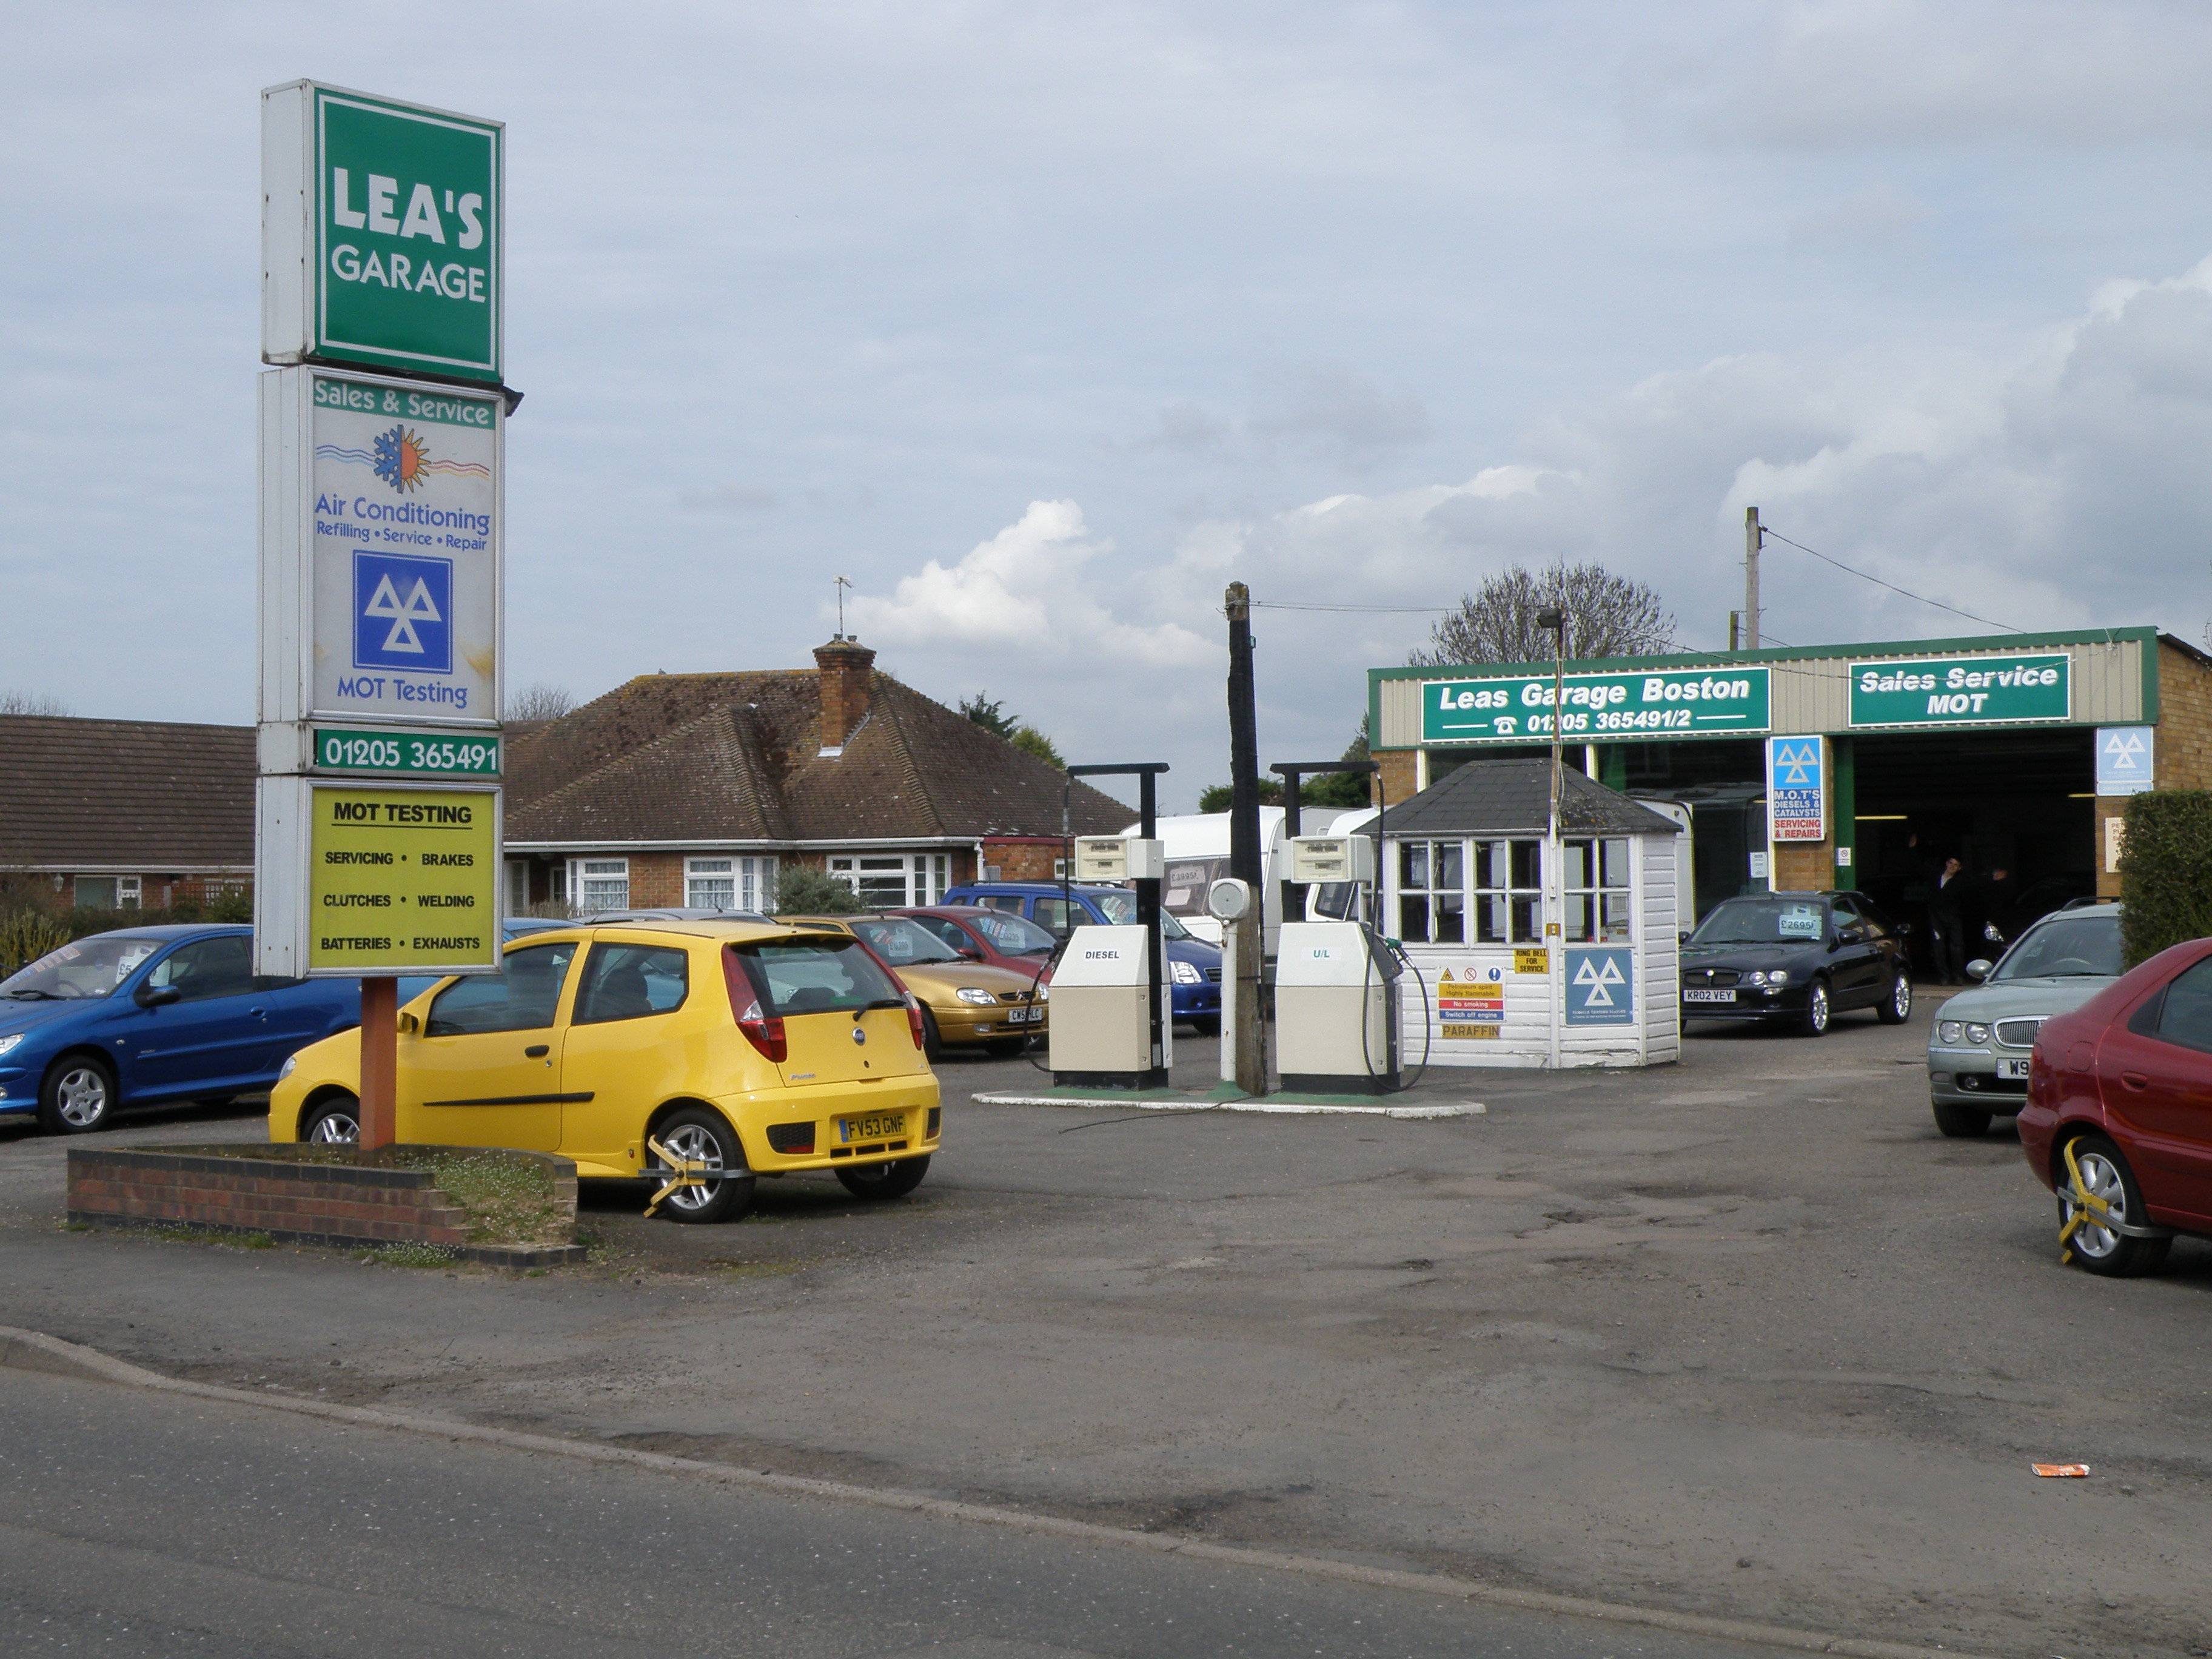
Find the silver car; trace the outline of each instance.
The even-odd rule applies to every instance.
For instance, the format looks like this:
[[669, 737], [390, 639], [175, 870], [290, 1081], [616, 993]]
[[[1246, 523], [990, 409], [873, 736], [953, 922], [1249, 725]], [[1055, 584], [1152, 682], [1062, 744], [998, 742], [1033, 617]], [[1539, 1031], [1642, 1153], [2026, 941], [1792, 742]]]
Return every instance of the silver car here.
[[2054, 912], [2032, 925], [1995, 963], [1969, 963], [1966, 975], [1983, 982], [1946, 1000], [1931, 1025], [1928, 1056], [1932, 1110], [1937, 1126], [1947, 1137], [1974, 1137], [1985, 1133], [1994, 1115], [2015, 1115], [2025, 1103], [2030, 1054], [2043, 1021], [2081, 1006], [2123, 972], [2118, 904], [2100, 903]]

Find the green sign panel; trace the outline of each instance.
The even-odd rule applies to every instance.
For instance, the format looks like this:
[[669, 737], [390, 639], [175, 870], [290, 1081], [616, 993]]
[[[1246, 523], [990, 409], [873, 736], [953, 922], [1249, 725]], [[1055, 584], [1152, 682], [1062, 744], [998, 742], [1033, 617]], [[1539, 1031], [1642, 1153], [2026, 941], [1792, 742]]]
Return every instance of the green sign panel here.
[[2066, 720], [2071, 718], [2069, 657], [2060, 653], [1951, 659], [1856, 662], [1850, 665], [1849, 722], [1852, 727], [1972, 725]]
[[[1566, 675], [1561, 696], [1559, 736], [1578, 741], [1655, 737], [1764, 735], [1770, 726], [1770, 670], [1762, 666], [1716, 670], [1674, 669]], [[1547, 742], [1553, 735], [1553, 678], [1548, 675], [1502, 677], [1426, 682], [1422, 684], [1422, 740], [1425, 744]]]
[[502, 125], [316, 86], [312, 112], [312, 356], [392, 369], [457, 376], [498, 383], [501, 378]]
[[317, 727], [314, 732], [313, 765], [319, 770], [363, 774], [439, 776], [496, 777], [501, 771], [501, 739], [495, 736], [460, 736], [386, 730], [342, 730]]

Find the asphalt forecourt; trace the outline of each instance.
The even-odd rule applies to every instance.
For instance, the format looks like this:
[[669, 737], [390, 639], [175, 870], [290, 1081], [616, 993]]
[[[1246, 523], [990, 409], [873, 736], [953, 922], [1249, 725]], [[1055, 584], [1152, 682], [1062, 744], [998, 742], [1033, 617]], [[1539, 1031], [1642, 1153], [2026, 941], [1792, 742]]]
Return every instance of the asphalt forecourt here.
[[[1944, 1141], [1926, 1104], [1924, 1006], [1902, 1027], [1845, 1015], [1824, 1038], [1692, 1027], [1681, 1065], [1635, 1073], [1432, 1073], [1413, 1099], [1481, 1101], [1485, 1115], [1431, 1119], [986, 1105], [975, 1095], [1033, 1092], [1046, 1080], [1021, 1060], [945, 1061], [946, 1147], [912, 1198], [869, 1206], [826, 1180], [765, 1182], [756, 1218], [719, 1229], [641, 1221], [636, 1193], [586, 1199], [593, 1261], [536, 1276], [60, 1228], [63, 1141], [20, 1134], [0, 1142], [0, 1322], [66, 1339], [168, 1376], [288, 1400], [362, 1407], [1195, 1542], [1854, 1640], [1996, 1654], [2185, 1654], [2204, 1646], [2200, 1564], [2212, 1550], [2212, 1402], [2200, 1364], [2212, 1249], [2185, 1240], [2160, 1278], [2112, 1283], [2058, 1267], [2052, 1206], [2002, 1127], [1981, 1141]], [[258, 1136], [244, 1115], [124, 1121], [114, 1142]], [[1212, 1045], [1182, 1042], [1177, 1089], [1211, 1087]], [[2086, 1479], [2039, 1479], [2035, 1462], [2087, 1464]]]

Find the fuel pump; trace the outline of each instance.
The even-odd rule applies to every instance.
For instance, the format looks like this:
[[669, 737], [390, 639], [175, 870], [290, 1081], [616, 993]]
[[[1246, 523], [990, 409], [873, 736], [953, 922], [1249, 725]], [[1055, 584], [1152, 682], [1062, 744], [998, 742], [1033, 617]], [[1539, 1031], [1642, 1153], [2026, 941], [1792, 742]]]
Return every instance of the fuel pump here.
[[[1156, 918], [1152, 924], [1086, 925], [1073, 929], [1054, 971], [1048, 1047], [1054, 1083], [1082, 1086], [1128, 1088], [1165, 1087], [1172, 1059], [1171, 988], [1162, 971]], [[1081, 880], [1159, 882], [1164, 873], [1164, 843], [1143, 838], [1086, 837], [1075, 841], [1075, 874]]]
[[[1366, 924], [1358, 921], [1291, 922], [1286, 919], [1281, 929], [1276, 973], [1278, 1061], [1285, 1089], [1330, 1093], [1389, 1093], [1401, 1089], [1401, 957]], [[1302, 884], [1353, 882], [1371, 889], [1376, 875], [1373, 842], [1364, 836], [1293, 838], [1288, 844], [1292, 881]]]

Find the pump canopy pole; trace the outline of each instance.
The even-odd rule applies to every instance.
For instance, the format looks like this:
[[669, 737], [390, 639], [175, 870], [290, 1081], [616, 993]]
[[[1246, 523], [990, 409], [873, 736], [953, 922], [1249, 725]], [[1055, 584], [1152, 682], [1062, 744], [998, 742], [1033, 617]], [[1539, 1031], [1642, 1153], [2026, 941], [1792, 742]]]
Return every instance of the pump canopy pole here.
[[[1372, 775], [1379, 771], [1379, 764], [1373, 761], [1337, 761], [1317, 763], [1273, 763], [1268, 769], [1283, 776], [1284, 783], [1283, 795], [1285, 815], [1284, 831], [1286, 842], [1302, 834], [1300, 787], [1304, 776], [1348, 773]], [[1295, 884], [1286, 878], [1281, 883], [1281, 916], [1285, 922], [1304, 918], [1293, 915]], [[1379, 887], [1381, 866], [1379, 842], [1376, 865]]]
[[[1166, 986], [1160, 918], [1163, 881], [1156, 877], [1135, 879], [1139, 924], [1146, 929], [1147, 966], [1152, 990], [1150, 1000], [1150, 1065], [1165, 1080], [1167, 1036], [1161, 991]], [[1167, 763], [1070, 766], [1066, 776], [1138, 775], [1140, 780], [1140, 838], [1148, 841], [1156, 838], [1156, 776], [1170, 769]]]

